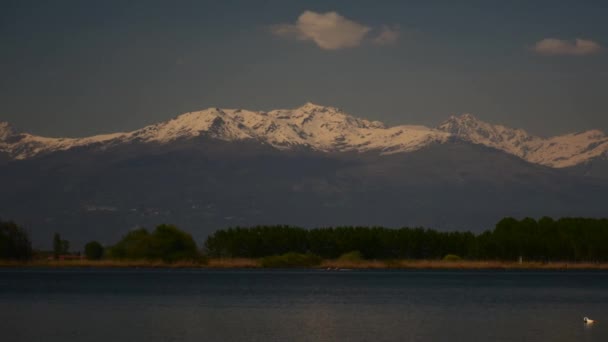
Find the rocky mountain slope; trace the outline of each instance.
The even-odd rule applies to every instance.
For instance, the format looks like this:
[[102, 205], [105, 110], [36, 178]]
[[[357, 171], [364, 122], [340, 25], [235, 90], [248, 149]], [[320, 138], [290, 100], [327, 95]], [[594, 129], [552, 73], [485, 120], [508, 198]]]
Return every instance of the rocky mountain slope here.
[[563, 170], [532, 164], [496, 149], [460, 141], [430, 145], [410, 153], [382, 155], [374, 152], [323, 152], [311, 150], [279, 150], [269, 145], [253, 144], [248, 141], [226, 141], [205, 137], [200, 137], [163, 145], [136, 143], [103, 150], [75, 149], [5, 164], [0, 167], [0, 218], [17, 220], [28, 228], [37, 246], [49, 247], [53, 232], [59, 232], [73, 243], [74, 249], [95, 238], [105, 244], [114, 243], [131, 228], [154, 226], [161, 223], [173, 223], [189, 231], [200, 241], [217, 228], [263, 224], [288, 224], [309, 227], [344, 225], [425, 226], [442, 230], [467, 229], [478, 231], [491, 228], [502, 217], [580, 216], [599, 217], [607, 215], [604, 202], [608, 189], [608, 183], [571, 175]]

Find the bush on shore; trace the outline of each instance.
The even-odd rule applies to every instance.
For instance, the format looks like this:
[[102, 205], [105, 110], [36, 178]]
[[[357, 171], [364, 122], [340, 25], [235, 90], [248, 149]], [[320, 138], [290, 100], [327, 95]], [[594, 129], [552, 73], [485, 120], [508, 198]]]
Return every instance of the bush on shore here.
[[322, 258], [316, 255], [307, 253], [308, 254], [303, 254], [291, 252], [285, 254], [265, 257], [260, 259], [260, 265], [265, 268], [287, 268], [308, 267], [317, 266], [321, 264]]
[[338, 259], [338, 261], [343, 262], [355, 263], [359, 263], [363, 261], [364, 259], [360, 251], [353, 251], [342, 254]]
[[448, 254], [443, 257], [444, 262], [445, 261], [453, 261], [453, 262], [457, 261], [461, 261], [463, 259], [459, 256], [454, 254]]

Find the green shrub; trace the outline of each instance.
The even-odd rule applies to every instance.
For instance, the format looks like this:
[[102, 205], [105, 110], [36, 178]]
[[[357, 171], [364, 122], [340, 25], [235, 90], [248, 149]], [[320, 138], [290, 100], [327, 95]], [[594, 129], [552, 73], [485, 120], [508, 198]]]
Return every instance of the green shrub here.
[[344, 262], [358, 263], [363, 261], [363, 257], [360, 251], [352, 251], [351, 252], [345, 253], [341, 255], [338, 259], [339, 261]]
[[448, 254], [444, 256], [443, 260], [446, 261], [460, 261], [463, 259], [459, 256], [454, 254]]
[[286, 268], [309, 267], [320, 265], [322, 258], [313, 254], [303, 254], [290, 252], [282, 255], [271, 256], [265, 257], [260, 259], [260, 263], [262, 267], [267, 268]]
[[102, 257], [104, 253], [104, 248], [99, 242], [95, 241], [92, 241], [86, 244], [84, 249], [85, 255], [88, 260], [100, 260]]

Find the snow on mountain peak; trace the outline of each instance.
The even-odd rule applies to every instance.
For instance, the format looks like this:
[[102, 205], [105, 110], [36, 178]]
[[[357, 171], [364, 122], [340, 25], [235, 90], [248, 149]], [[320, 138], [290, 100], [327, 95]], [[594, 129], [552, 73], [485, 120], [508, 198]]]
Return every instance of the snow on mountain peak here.
[[250, 137], [240, 130], [237, 123], [223, 110], [218, 108], [210, 108], [205, 110], [185, 113], [178, 116], [168, 121], [148, 126], [131, 133], [132, 138], [145, 142], [156, 142], [165, 143], [176, 140], [196, 137], [206, 133], [211, 137], [228, 140], [235, 140]]
[[464, 113], [459, 116], [457, 115], [451, 115], [447, 121], [445, 122], [457, 123], [459, 124], [476, 123], [480, 121], [472, 114], [468, 113]]
[[495, 125], [479, 120], [471, 114], [464, 114], [460, 116], [452, 116], [438, 127], [438, 129], [455, 135], [469, 141], [486, 145], [497, 145], [495, 147], [504, 145], [508, 141], [524, 141], [530, 138], [529, 134], [523, 130], [517, 129], [513, 129], [500, 125]]
[[600, 131], [596, 130], [559, 136], [546, 139], [532, 135], [521, 129], [514, 129], [481, 121], [471, 114], [453, 115], [435, 129], [419, 126], [406, 125], [387, 127], [382, 123], [354, 117], [338, 108], [318, 105], [309, 102], [295, 109], [280, 109], [267, 112], [238, 109], [227, 109], [213, 108], [181, 114], [167, 121], [154, 124], [132, 132], [101, 135], [84, 138], [48, 138], [25, 134], [17, 134], [8, 123], [0, 122], [0, 150], [7, 153], [16, 159], [23, 159], [50, 152], [64, 150], [79, 146], [91, 146], [102, 149], [112, 146], [133, 142], [166, 144], [175, 141], [195, 138], [201, 136], [228, 141], [251, 140], [259, 141], [284, 150], [299, 146], [327, 152], [354, 151], [362, 152], [373, 151], [383, 154], [415, 151], [433, 143], [444, 143], [453, 138], [494, 148], [517, 156], [530, 162], [553, 167], [564, 167], [571, 166], [608, 154], [608, 137]]
[[12, 126], [7, 122], [0, 122], [0, 141], [3, 141], [16, 134], [16, 132]]
[[499, 125], [490, 124], [477, 119], [468, 113], [460, 116], [452, 116], [438, 127], [439, 130], [450, 133], [460, 139], [498, 149], [517, 156], [530, 162], [553, 167], [566, 167], [575, 165], [602, 155], [608, 151], [608, 137], [600, 131], [596, 130], [547, 138], [543, 138], [532, 135], [521, 129], [514, 129]]
[[444, 133], [427, 128], [404, 129], [405, 126], [394, 128], [386, 128], [384, 124], [380, 122], [356, 118], [335, 107], [327, 107], [308, 103], [303, 106], [292, 110], [275, 110], [268, 113], [277, 127], [283, 127], [278, 131], [282, 132], [281, 137], [290, 137], [287, 142], [283, 141], [279, 144], [275, 144], [276, 139], [271, 135], [265, 139], [275, 146], [290, 145], [289, 142], [309, 146], [320, 151], [363, 151], [378, 150], [384, 153], [392, 153], [409, 151], [423, 147], [434, 141], [441, 142], [445, 140]]
[[295, 111], [314, 112], [340, 112], [340, 109], [336, 107], [318, 105], [311, 102], [308, 102], [303, 105], [295, 109]]
[[25, 134], [21, 142], [7, 147], [15, 159], [23, 159], [49, 152], [68, 149], [77, 146], [119, 144], [132, 142], [165, 144], [170, 142], [203, 136], [227, 141], [254, 140], [266, 143], [279, 149], [289, 149], [295, 146], [302, 146], [321, 151], [357, 151], [361, 152], [375, 150], [381, 153], [396, 153], [416, 150], [434, 142], [445, 142], [450, 135], [441, 131], [420, 126], [399, 126], [387, 128], [383, 123], [353, 117], [338, 108], [318, 105], [309, 102], [295, 109], [282, 109], [265, 112], [240, 109], [231, 109], [209, 108], [204, 110], [185, 113], [167, 121], [154, 124], [132, 132], [76, 139], [38, 137]]

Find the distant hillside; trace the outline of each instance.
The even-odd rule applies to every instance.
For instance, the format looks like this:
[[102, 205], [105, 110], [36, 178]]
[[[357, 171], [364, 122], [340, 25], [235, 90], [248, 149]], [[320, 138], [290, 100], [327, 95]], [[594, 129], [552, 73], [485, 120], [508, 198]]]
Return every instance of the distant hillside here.
[[53, 232], [58, 231], [77, 246], [94, 239], [104, 242], [117, 241], [125, 232], [138, 226], [152, 227], [160, 223], [173, 223], [191, 232], [199, 242], [216, 229], [237, 225], [290, 224], [307, 227], [333, 225], [429, 226], [440, 230], [461, 229], [482, 230], [491, 228], [498, 219], [507, 216], [582, 216], [593, 217], [606, 216], [605, 202], [608, 186], [605, 182], [583, 177], [569, 171], [536, 165], [499, 150], [453, 138], [431, 144], [412, 152], [383, 155], [373, 152], [324, 152], [304, 146], [282, 150], [256, 140], [227, 141], [206, 135], [167, 143], [136, 141], [99, 148], [95, 144], [11, 162], [0, 167], [0, 217], [20, 221], [30, 230], [35, 246], [48, 246]]

